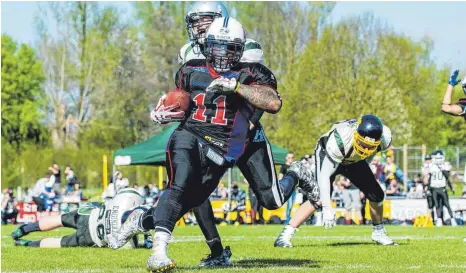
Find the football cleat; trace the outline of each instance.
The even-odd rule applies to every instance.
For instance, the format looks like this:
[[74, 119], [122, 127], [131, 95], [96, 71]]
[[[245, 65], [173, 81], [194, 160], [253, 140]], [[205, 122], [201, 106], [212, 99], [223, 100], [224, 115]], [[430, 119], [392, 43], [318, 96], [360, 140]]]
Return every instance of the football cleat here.
[[288, 169], [288, 172], [292, 172], [298, 177], [299, 181], [299, 187], [306, 193], [309, 200], [314, 203], [320, 201], [320, 191], [318, 186], [317, 179], [315, 179], [315, 175], [305, 167], [305, 165], [299, 161], [294, 161]]
[[372, 238], [372, 240], [378, 244], [385, 245], [397, 245], [387, 234], [385, 229], [382, 227], [383, 228], [375, 229], [373, 230], [371, 238]]
[[29, 243], [33, 242], [29, 240], [18, 239], [20, 240], [15, 240], [15, 246], [23, 246], [27, 247]]
[[210, 254], [208, 255], [206, 259], [201, 260], [201, 262], [199, 266], [204, 267], [217, 267], [228, 266], [232, 266], [232, 264], [230, 260], [230, 258], [232, 255], [232, 253], [229, 246], [226, 246], [221, 255], [214, 257]]
[[108, 247], [114, 249], [118, 249], [122, 247], [136, 234], [146, 231], [140, 227], [140, 220], [144, 212], [143, 210], [135, 210], [131, 213], [123, 224], [120, 229], [114, 232], [108, 236]]
[[439, 227], [443, 226], [443, 224], [442, 219], [438, 218], [436, 221], [436, 226]]
[[282, 231], [274, 243], [274, 247], [288, 248], [292, 248], [293, 246], [291, 242], [291, 240], [293, 236], [296, 231], [296, 229], [289, 225], [287, 225]]
[[23, 227], [27, 224], [21, 224], [23, 225], [19, 225], [11, 234], [12, 238], [15, 240], [17, 240], [22, 237], [27, 235], [29, 233], [24, 232]]
[[168, 272], [172, 270], [176, 267], [176, 263], [175, 261], [170, 259], [167, 255], [162, 255], [155, 252], [153, 252], [153, 253], [149, 258], [147, 262], [147, 269], [151, 272], [155, 273], [156, 272]]

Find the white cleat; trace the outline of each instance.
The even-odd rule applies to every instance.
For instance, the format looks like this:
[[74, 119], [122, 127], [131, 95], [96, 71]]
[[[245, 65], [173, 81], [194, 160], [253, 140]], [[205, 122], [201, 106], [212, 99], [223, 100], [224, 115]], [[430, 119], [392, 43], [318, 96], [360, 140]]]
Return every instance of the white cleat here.
[[452, 218], [451, 219], [451, 226], [457, 226], [457, 224], [456, 219]]
[[373, 230], [371, 238], [372, 238], [372, 240], [378, 244], [385, 245], [397, 245], [387, 234], [384, 228], [382, 227], [383, 228], [375, 229]]
[[291, 242], [291, 240], [293, 236], [296, 231], [296, 229], [289, 225], [287, 225], [282, 231], [274, 243], [274, 247], [288, 248], [292, 248], [293, 246]]
[[151, 256], [149, 258], [147, 262], [147, 269], [151, 272], [168, 272], [172, 270], [176, 267], [176, 262], [172, 260], [166, 255], [162, 255], [155, 252], [153, 252]]
[[140, 227], [140, 221], [144, 211], [136, 209], [129, 215], [127, 219], [120, 228], [120, 229], [113, 233], [108, 236], [108, 246], [113, 249], [118, 249], [122, 247], [136, 234], [146, 231]]
[[442, 227], [443, 226], [442, 219], [441, 220], [440, 218], [436, 220], [436, 226], [438, 227]]

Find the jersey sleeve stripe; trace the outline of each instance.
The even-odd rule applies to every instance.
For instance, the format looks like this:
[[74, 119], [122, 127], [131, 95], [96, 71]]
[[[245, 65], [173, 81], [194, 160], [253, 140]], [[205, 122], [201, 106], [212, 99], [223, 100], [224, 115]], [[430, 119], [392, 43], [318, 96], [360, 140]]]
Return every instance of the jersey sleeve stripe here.
[[345, 157], [346, 156], [344, 148], [344, 144], [340, 135], [335, 129], [333, 132], [333, 133], [335, 137], [338, 147], [343, 157]]

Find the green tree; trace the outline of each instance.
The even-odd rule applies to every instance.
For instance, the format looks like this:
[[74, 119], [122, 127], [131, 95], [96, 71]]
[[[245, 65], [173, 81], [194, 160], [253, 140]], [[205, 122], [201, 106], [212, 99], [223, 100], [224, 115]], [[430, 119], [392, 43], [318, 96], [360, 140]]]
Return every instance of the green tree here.
[[42, 85], [44, 79], [41, 68], [41, 64], [32, 48], [24, 44], [19, 47], [15, 41], [9, 36], [5, 34], [2, 37], [2, 81], [1, 79], [2, 89], [1, 95], [2, 101], [2, 144], [8, 143], [12, 145], [19, 153], [27, 143], [34, 143], [39, 144], [44, 138], [44, 128], [40, 121], [43, 119], [43, 97], [44, 91]]

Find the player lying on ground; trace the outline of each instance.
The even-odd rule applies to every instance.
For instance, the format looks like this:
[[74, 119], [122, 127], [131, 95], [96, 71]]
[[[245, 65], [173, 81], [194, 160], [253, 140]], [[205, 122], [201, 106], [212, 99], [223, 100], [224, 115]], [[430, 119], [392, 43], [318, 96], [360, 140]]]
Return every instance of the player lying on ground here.
[[445, 223], [443, 215], [443, 206], [445, 206], [450, 214], [451, 220], [452, 225], [456, 225], [453, 213], [450, 207], [448, 195], [446, 187], [447, 183], [453, 193], [454, 191], [446, 169], [445, 162], [445, 156], [441, 150], [437, 150], [432, 153], [432, 161], [425, 170], [426, 172], [424, 177], [424, 181], [432, 195], [432, 198], [436, 209], [437, 217], [436, 225], [441, 226]]
[[[250, 124], [247, 144], [243, 154], [236, 163], [251, 187], [261, 205], [270, 210], [279, 208], [289, 197], [288, 193], [292, 193], [300, 178], [304, 181], [300, 184], [311, 194], [317, 195], [309, 184], [309, 174], [301, 163], [296, 162], [292, 164], [287, 175], [283, 179], [278, 180], [271, 151], [271, 147], [266, 137], [263, 129], [259, 121], [264, 111], [255, 107], [254, 113], [249, 120]], [[186, 18], [186, 28], [191, 41], [181, 48], [179, 55], [179, 61], [182, 65], [191, 60], [206, 60], [203, 53], [206, 34], [213, 20], [218, 17], [228, 17], [228, 12], [223, 4], [219, 2], [195, 2], [188, 11]], [[230, 259], [231, 251], [225, 251], [215, 224], [215, 219], [210, 201], [207, 200], [193, 210], [211, 252], [207, 258], [202, 260], [200, 266], [226, 266], [231, 265]], [[263, 63], [263, 52], [260, 45], [254, 40], [246, 38], [243, 53], [240, 59], [240, 63]], [[158, 121], [156, 117], [153, 121]]]
[[[393, 245], [394, 243], [387, 235], [382, 222], [384, 193], [371, 170], [368, 162], [371, 162], [371, 156], [388, 148], [392, 138], [390, 129], [382, 123], [380, 119], [373, 115], [364, 115], [358, 120], [346, 120], [334, 124], [331, 129], [319, 139], [314, 153], [316, 177], [320, 188], [324, 226], [329, 229], [335, 225], [335, 212], [331, 206], [330, 197], [331, 185], [336, 175], [340, 174], [348, 178], [355, 186], [361, 190], [370, 202], [370, 212], [373, 225], [372, 240], [382, 245]], [[283, 230], [274, 243], [275, 247], [292, 247], [291, 240], [296, 230], [316, 209], [311, 203], [305, 202], [297, 209], [290, 222]]]
[[[170, 176], [170, 187], [161, 198], [154, 214], [155, 240], [154, 251], [147, 264], [148, 270], [168, 270], [176, 265], [167, 255], [167, 244], [176, 221], [190, 209], [201, 205], [216, 187], [226, 170], [234, 165], [244, 153], [244, 148], [248, 138], [249, 124], [256, 108], [272, 113], [277, 113], [281, 107], [281, 101], [276, 90], [277, 84], [274, 76], [267, 68], [260, 64], [240, 63], [246, 38], [245, 32], [241, 24], [233, 18], [226, 17], [215, 19], [209, 28], [204, 45], [205, 60], [190, 60], [177, 72], [176, 85], [190, 94], [193, 106], [188, 109], [180, 126], [173, 134], [167, 149], [168, 172]], [[161, 107], [151, 114], [154, 119], [163, 122], [174, 121], [173, 116]], [[295, 185], [284, 189], [291, 192]], [[179, 117], [179, 111], [174, 113], [174, 117]], [[285, 196], [292, 194], [286, 191]]]
[[[120, 191], [114, 198], [109, 200], [97, 207], [83, 207], [71, 212], [61, 215], [45, 217], [34, 223], [20, 225], [15, 229], [11, 235], [14, 240], [16, 246], [36, 247], [47, 248], [74, 247], [90, 247], [94, 246], [101, 247], [106, 247], [109, 235], [120, 228], [121, 224], [130, 213], [136, 208], [139, 210], [144, 209], [140, 207], [143, 203], [143, 199], [135, 189], [127, 188]], [[45, 232], [62, 227], [68, 227], [76, 230], [74, 234], [59, 238], [47, 238], [36, 241], [25, 240], [21, 238], [33, 232]], [[151, 240], [146, 241], [146, 247], [152, 247]], [[137, 241], [132, 239], [133, 246], [137, 246]]]

